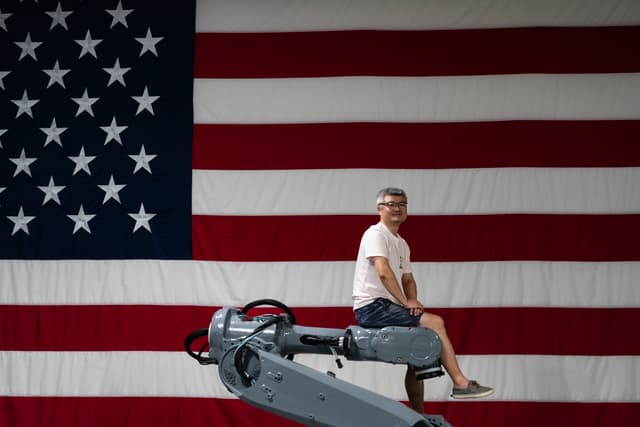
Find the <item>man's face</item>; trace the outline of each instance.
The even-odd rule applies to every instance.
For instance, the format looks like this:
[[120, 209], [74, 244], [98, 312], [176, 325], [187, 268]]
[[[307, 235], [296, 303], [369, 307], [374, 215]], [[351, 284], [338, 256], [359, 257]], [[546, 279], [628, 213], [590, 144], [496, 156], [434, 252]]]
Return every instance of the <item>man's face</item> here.
[[388, 224], [399, 225], [405, 221], [407, 217], [407, 212], [406, 199], [404, 196], [390, 195], [386, 195], [384, 198], [383, 203], [378, 205], [378, 210], [382, 223]]

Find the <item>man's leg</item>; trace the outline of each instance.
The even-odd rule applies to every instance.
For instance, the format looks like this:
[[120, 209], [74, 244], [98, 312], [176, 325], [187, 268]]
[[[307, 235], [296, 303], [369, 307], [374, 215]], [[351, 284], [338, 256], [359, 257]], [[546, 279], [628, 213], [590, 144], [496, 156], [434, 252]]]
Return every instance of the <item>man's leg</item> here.
[[419, 326], [431, 329], [439, 336], [442, 344], [441, 362], [447, 371], [451, 378], [455, 388], [466, 388], [469, 382], [462, 372], [458, 364], [456, 355], [453, 347], [449, 339], [445, 327], [444, 320], [439, 316], [426, 312], [421, 316]]
[[424, 385], [422, 380], [417, 380], [414, 368], [408, 365], [405, 377], [405, 386], [410, 405], [412, 409], [421, 414], [425, 413], [424, 412]]

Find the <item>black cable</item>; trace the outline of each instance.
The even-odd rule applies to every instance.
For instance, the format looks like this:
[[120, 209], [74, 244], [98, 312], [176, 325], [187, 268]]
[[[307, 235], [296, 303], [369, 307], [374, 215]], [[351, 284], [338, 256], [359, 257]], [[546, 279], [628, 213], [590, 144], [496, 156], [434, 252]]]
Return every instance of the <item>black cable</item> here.
[[255, 328], [253, 332], [243, 339], [241, 343], [237, 347], [234, 353], [234, 364], [243, 384], [247, 387], [252, 385], [253, 380], [242, 365], [242, 361], [243, 357], [246, 352], [244, 349], [245, 345], [253, 338], [272, 325], [284, 320], [279, 317], [273, 317], [268, 320], [256, 328]]
[[300, 342], [306, 345], [316, 346], [319, 345], [325, 345], [337, 347], [340, 345], [340, 338], [342, 337], [326, 336], [308, 335], [304, 335], [300, 337]]
[[272, 299], [260, 299], [251, 302], [244, 306], [241, 311], [243, 314], [247, 314], [248, 311], [253, 308], [262, 305], [268, 305], [273, 306], [279, 308], [285, 312], [289, 316], [289, 320], [292, 325], [296, 324], [296, 320], [295, 316], [289, 307], [283, 303], [279, 301]]
[[206, 347], [207, 347], [208, 343], [202, 346], [198, 354], [194, 353], [191, 348], [191, 345], [193, 341], [204, 336], [207, 336], [208, 332], [208, 328], [202, 328], [194, 331], [188, 335], [185, 339], [184, 346], [186, 351], [188, 355], [195, 359], [202, 365], [214, 364], [218, 362], [214, 358], [202, 356], [202, 353]]
[[[287, 314], [290, 325], [294, 325], [297, 323], [295, 315], [287, 305], [277, 300], [273, 299], [260, 299], [251, 302], [247, 304], [242, 308], [241, 313], [246, 314], [253, 308], [263, 305], [267, 305], [276, 307], [281, 309]], [[284, 357], [289, 360], [294, 360], [294, 354], [288, 354]]]

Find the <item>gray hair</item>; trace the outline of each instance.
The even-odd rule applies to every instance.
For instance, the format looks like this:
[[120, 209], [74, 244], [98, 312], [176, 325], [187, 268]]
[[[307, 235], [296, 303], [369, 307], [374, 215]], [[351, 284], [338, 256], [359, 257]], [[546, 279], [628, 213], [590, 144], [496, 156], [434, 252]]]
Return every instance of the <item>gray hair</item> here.
[[378, 204], [383, 203], [384, 201], [385, 196], [389, 195], [396, 196], [403, 196], [407, 201], [407, 196], [404, 190], [403, 190], [399, 188], [391, 187], [380, 189], [377, 195], [376, 202]]

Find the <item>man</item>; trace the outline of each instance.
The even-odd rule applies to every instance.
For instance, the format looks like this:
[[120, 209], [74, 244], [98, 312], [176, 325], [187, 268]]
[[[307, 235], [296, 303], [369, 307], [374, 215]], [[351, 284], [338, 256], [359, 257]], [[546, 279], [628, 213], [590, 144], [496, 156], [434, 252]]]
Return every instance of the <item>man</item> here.
[[[353, 288], [354, 309], [357, 322], [365, 327], [404, 326], [418, 326], [431, 329], [438, 334], [442, 343], [441, 361], [453, 382], [452, 398], [475, 398], [487, 396], [493, 393], [493, 388], [483, 386], [465, 376], [459, 367], [454, 349], [447, 335], [443, 319], [439, 316], [424, 311], [424, 307], [417, 297], [417, 288], [411, 269], [409, 245], [398, 233], [399, 227], [407, 218], [407, 197], [404, 191], [398, 188], [386, 188], [379, 191], [377, 198], [377, 208], [380, 218], [380, 222], [366, 230], [362, 238], [356, 263]], [[424, 387], [422, 381], [416, 379], [414, 369], [409, 366], [405, 378], [405, 387], [412, 408], [421, 414], [424, 410]]]

